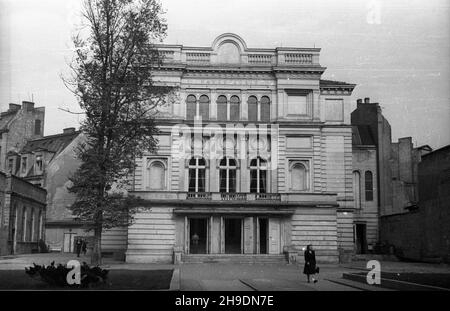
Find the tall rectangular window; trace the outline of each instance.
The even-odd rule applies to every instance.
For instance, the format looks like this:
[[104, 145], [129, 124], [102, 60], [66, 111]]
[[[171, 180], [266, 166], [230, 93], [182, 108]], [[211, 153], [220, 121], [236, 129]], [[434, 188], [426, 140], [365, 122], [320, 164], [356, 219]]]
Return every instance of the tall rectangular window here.
[[34, 134], [36, 135], [40, 135], [41, 133], [41, 120], [35, 120], [35, 129]]
[[21, 162], [21, 173], [24, 174], [27, 172], [27, 157], [22, 157]]
[[37, 155], [36, 158], [36, 174], [42, 173], [43, 167], [42, 155]]
[[371, 171], [366, 171], [365, 174], [365, 200], [368, 201], [373, 201], [373, 176]]

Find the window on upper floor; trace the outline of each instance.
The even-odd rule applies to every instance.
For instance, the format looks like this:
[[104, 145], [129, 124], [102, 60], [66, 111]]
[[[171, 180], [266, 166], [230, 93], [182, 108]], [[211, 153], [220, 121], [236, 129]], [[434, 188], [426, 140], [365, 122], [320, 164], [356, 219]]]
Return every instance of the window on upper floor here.
[[258, 115], [257, 98], [254, 96], [250, 96], [248, 99], [248, 121], [258, 121]]
[[189, 120], [194, 120], [195, 117], [197, 117], [201, 116], [202, 120], [208, 120], [210, 116], [210, 100], [208, 96], [206, 95], [201, 95], [197, 103], [197, 99], [196, 96], [191, 94], [187, 96], [186, 101], [186, 119]]
[[10, 174], [14, 174], [16, 173], [14, 167], [14, 160], [13, 158], [9, 158], [8, 161], [8, 171]]
[[373, 175], [371, 171], [366, 171], [365, 174], [365, 200], [368, 201], [373, 201]]
[[267, 162], [260, 157], [256, 158], [251, 160], [250, 163], [250, 193], [267, 193]]
[[194, 120], [194, 118], [196, 115], [196, 105], [197, 101], [195, 96], [193, 95], [188, 95], [186, 101], [186, 119], [189, 120]]
[[230, 101], [230, 117], [229, 119], [233, 121], [238, 121], [240, 118], [240, 98], [237, 96], [231, 96]]
[[354, 171], [353, 174], [353, 192], [355, 209], [360, 209], [361, 207], [361, 176], [359, 172], [358, 171]]
[[226, 121], [227, 119], [227, 100], [226, 96], [222, 95], [219, 95], [216, 102], [217, 104], [217, 120], [222, 121]]
[[36, 155], [35, 166], [36, 174], [39, 174], [43, 172], [43, 159], [42, 155]]
[[148, 189], [153, 190], [162, 190], [166, 189], [166, 183], [167, 185], [166, 178], [167, 174], [166, 173], [166, 167], [162, 160], [154, 159], [156, 160], [150, 160], [147, 167], [148, 171]]
[[260, 101], [261, 113], [260, 121], [270, 121], [270, 101], [269, 97], [265, 96], [263, 96]]
[[309, 176], [308, 163], [305, 161], [300, 161], [294, 160], [296, 161], [291, 161], [289, 168], [290, 174], [290, 186], [291, 190], [296, 191], [304, 191], [309, 189]]
[[236, 160], [226, 157], [219, 162], [219, 172], [220, 188], [220, 192], [232, 192], [232, 193], [236, 192], [236, 175], [237, 169]]
[[27, 172], [27, 157], [22, 157], [21, 162], [21, 173], [24, 174]]
[[194, 157], [189, 160], [188, 167], [189, 188], [188, 189], [189, 192], [206, 192], [206, 162], [204, 158]]
[[199, 114], [202, 118], [202, 120], [209, 120], [209, 113], [210, 101], [208, 96], [204, 95], [201, 95], [199, 101]]
[[41, 133], [41, 120], [35, 120], [35, 125], [34, 134], [36, 135], [40, 135]]

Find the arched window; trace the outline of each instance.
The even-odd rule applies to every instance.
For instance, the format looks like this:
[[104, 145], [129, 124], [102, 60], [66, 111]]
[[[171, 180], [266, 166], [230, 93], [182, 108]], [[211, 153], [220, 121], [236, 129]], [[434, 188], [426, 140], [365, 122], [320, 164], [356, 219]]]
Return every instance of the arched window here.
[[162, 190], [166, 188], [166, 172], [165, 165], [160, 161], [155, 160], [155, 161], [150, 162], [148, 169], [149, 170], [148, 175], [149, 173], [149, 188], [152, 190]]
[[194, 120], [194, 118], [196, 114], [196, 97], [193, 95], [189, 95], [187, 96], [186, 105], [186, 119], [189, 120]]
[[206, 162], [204, 158], [191, 158], [188, 165], [189, 173], [189, 187], [188, 192], [205, 192], [206, 190], [205, 183], [206, 185]]
[[251, 160], [250, 165], [250, 193], [267, 193], [267, 162], [260, 157], [256, 158]]
[[270, 101], [269, 97], [265, 96], [264, 95], [261, 99], [260, 104], [261, 102], [261, 121], [270, 121]]
[[258, 119], [257, 98], [254, 96], [250, 96], [248, 99], [248, 120], [251, 121], [257, 121]]
[[368, 201], [373, 201], [373, 176], [371, 171], [366, 171], [365, 174], [365, 200]]
[[235, 159], [231, 159], [226, 157], [220, 161], [219, 166], [220, 191], [221, 192], [236, 192], [236, 174], [237, 168]]
[[222, 95], [217, 98], [217, 120], [218, 120], [222, 121], [227, 120], [227, 98], [224, 96]]
[[358, 171], [354, 171], [353, 174], [353, 193], [354, 199], [355, 209], [360, 209], [361, 207], [361, 177], [359, 172]]
[[209, 118], [209, 103], [210, 105], [209, 97], [205, 95], [201, 95], [199, 101], [199, 108], [200, 112], [199, 114], [202, 118], [202, 120], [208, 120]]
[[307, 169], [304, 164], [299, 162], [296, 162], [292, 164], [291, 169], [291, 186], [292, 190], [302, 191], [308, 189], [308, 174]]
[[240, 116], [240, 100], [238, 96], [232, 96], [230, 100], [230, 120], [234, 121], [238, 121]]

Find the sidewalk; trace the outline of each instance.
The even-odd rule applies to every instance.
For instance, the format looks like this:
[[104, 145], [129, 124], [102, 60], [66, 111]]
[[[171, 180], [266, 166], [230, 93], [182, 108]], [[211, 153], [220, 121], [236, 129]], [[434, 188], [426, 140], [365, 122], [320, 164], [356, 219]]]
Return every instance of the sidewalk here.
[[[237, 264], [213, 263], [173, 265], [169, 264], [130, 264], [105, 258], [102, 267], [111, 270], [155, 270], [174, 269], [174, 281], [180, 290], [206, 291], [210, 290], [223, 291], [332, 291], [354, 291], [358, 289], [336, 281], [341, 280], [344, 273], [351, 273], [367, 271], [365, 260], [339, 265], [319, 265], [321, 269], [318, 283], [306, 283], [306, 277], [302, 272], [302, 266], [290, 264]], [[57, 263], [66, 263], [72, 259], [90, 263], [89, 255], [78, 258], [75, 254], [47, 253], [49, 254], [32, 254], [0, 257], [0, 270], [22, 270], [33, 263], [49, 265], [53, 260]], [[450, 266], [446, 265], [419, 263], [391, 262], [382, 261], [381, 266], [382, 272], [393, 272], [400, 273], [404, 272], [425, 273], [450, 273]]]

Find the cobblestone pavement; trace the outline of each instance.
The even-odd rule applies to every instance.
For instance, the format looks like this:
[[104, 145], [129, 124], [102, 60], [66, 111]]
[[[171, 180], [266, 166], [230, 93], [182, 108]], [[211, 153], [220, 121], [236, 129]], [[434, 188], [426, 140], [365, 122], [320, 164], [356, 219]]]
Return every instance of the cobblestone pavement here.
[[[118, 269], [148, 270], [153, 269], [179, 269], [179, 290], [211, 290], [224, 291], [228, 290], [239, 291], [318, 291], [354, 291], [358, 289], [331, 281], [343, 278], [342, 273], [366, 270], [366, 262], [354, 262], [349, 264], [333, 265], [320, 265], [321, 269], [318, 283], [306, 283], [306, 277], [302, 273], [302, 267], [298, 265], [282, 264], [232, 264], [212, 263], [172, 265], [150, 264], [131, 264], [115, 261], [105, 258], [102, 267], [113, 270]], [[49, 264], [53, 261], [57, 263], [67, 263], [71, 258], [90, 263], [90, 257], [84, 255], [79, 258], [74, 254], [48, 253], [50, 254], [31, 254], [0, 257], [0, 270], [21, 270], [33, 263], [40, 264]], [[381, 269], [385, 272], [412, 272], [435, 273], [450, 273], [449, 265], [394, 262], [381, 262]]]

